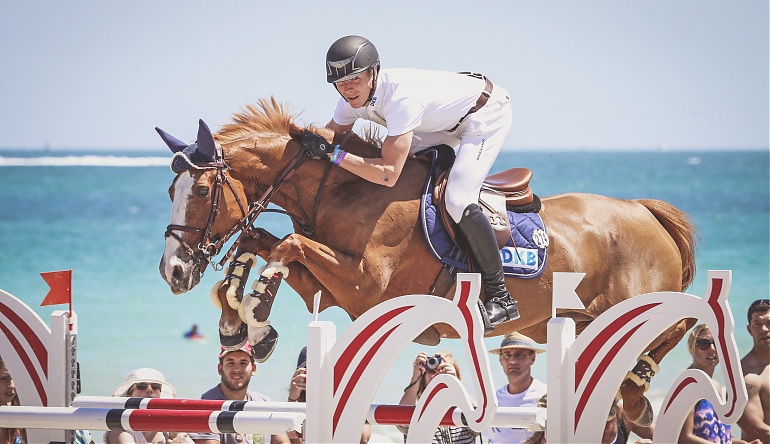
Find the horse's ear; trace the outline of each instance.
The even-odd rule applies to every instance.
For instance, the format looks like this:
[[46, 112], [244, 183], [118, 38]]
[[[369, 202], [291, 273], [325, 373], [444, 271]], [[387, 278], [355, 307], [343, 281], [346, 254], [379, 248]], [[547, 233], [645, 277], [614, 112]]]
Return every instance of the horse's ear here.
[[155, 129], [163, 140], [171, 150], [171, 151], [175, 153], [181, 151], [189, 145], [189, 144], [183, 142], [161, 129], [157, 127]]
[[198, 148], [198, 152], [203, 155], [209, 158], [214, 158], [216, 150], [215, 146], [215, 142], [212, 134], [209, 128], [205, 122], [201, 118], [199, 121], [199, 127], [197, 140]]

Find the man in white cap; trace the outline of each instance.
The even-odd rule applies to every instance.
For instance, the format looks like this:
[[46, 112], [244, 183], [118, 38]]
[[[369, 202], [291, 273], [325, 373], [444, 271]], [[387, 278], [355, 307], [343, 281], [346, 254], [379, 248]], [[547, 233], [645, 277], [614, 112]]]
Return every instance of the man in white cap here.
[[[539, 401], [547, 392], [547, 385], [531, 376], [531, 367], [535, 362], [537, 354], [545, 352], [545, 349], [541, 348], [530, 338], [519, 333], [515, 332], [504, 336], [500, 348], [490, 350], [489, 353], [499, 355], [499, 361], [508, 380], [508, 383], [496, 391], [498, 405], [504, 407], [536, 407]], [[493, 427], [483, 432], [483, 436], [489, 439], [489, 443], [521, 443], [531, 436], [532, 432], [526, 429], [499, 428]]]
[[[221, 382], [217, 385], [203, 394], [200, 399], [247, 401], [258, 401], [271, 402], [272, 400], [266, 396], [248, 389], [251, 378], [256, 372], [256, 365], [250, 344], [247, 342], [237, 350], [227, 350], [222, 348], [219, 357], [218, 372], [221, 377]], [[286, 435], [249, 434], [229, 433], [216, 434], [210, 433], [191, 433], [190, 437], [198, 444], [227, 444], [286, 443], [290, 442]]]

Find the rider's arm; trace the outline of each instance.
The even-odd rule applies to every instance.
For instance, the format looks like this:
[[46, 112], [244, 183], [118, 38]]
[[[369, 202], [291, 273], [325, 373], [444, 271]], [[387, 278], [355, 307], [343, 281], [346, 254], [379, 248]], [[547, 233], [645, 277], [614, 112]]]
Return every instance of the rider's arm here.
[[347, 125], [341, 125], [337, 123], [332, 119], [326, 124], [326, 128], [333, 130], [335, 133], [344, 134], [348, 132], [353, 129], [353, 124]]
[[[401, 171], [408, 156], [412, 140], [412, 131], [403, 134], [395, 136], [387, 136], [383, 143], [381, 151], [382, 158], [364, 158], [347, 152], [339, 165], [349, 171], [373, 183], [390, 187], [394, 186], [400, 176]], [[337, 131], [334, 126], [341, 127], [332, 121], [328, 127]]]

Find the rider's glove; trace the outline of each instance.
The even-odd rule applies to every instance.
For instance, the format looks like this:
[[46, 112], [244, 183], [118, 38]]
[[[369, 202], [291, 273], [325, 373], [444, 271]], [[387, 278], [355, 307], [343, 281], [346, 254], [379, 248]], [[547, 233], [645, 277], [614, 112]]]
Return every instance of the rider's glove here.
[[302, 146], [304, 151], [307, 156], [313, 159], [328, 159], [328, 154], [333, 150], [333, 146], [323, 137], [311, 132], [307, 132], [303, 135], [302, 142]]

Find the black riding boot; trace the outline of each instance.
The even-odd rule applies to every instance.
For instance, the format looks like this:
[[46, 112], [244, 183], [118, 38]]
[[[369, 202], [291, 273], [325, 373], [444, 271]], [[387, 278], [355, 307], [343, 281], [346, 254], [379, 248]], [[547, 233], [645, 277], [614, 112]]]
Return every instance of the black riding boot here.
[[492, 328], [505, 321], [518, 319], [520, 317], [516, 304], [506, 288], [502, 263], [497, 242], [492, 228], [488, 221], [477, 204], [470, 204], [465, 208], [461, 221], [457, 224], [465, 239], [470, 253], [478, 266], [481, 277], [485, 295], [484, 306], [486, 313], [481, 313], [486, 315]]

